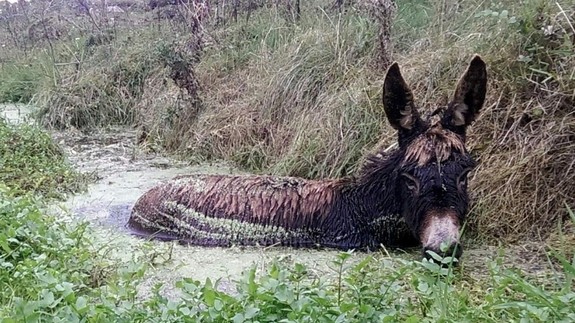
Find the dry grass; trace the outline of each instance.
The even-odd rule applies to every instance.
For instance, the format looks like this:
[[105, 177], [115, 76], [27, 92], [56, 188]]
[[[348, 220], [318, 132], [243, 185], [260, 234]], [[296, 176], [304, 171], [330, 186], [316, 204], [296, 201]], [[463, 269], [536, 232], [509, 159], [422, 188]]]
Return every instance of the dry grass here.
[[[187, 148], [208, 158], [221, 158], [234, 161], [241, 166], [255, 171], [267, 169], [274, 173], [313, 177], [329, 177], [349, 173], [363, 153], [364, 147], [373, 145], [379, 138], [382, 128], [383, 111], [379, 107], [372, 105], [377, 90], [366, 76], [370, 76], [367, 67], [373, 48], [370, 37], [375, 31], [372, 25], [361, 17], [353, 16], [339, 20], [320, 20], [321, 29], [303, 28], [296, 33], [272, 34], [277, 30], [291, 28], [278, 21], [266, 31], [270, 38], [263, 38], [250, 54], [249, 64], [230, 71], [222, 71], [220, 58], [210, 58], [209, 53], [206, 60], [197, 67], [203, 90], [205, 109], [186, 141]], [[362, 132], [358, 128], [358, 120], [363, 127]]]
[[[504, 238], [510, 240], [538, 237], [554, 230], [558, 219], [566, 215], [564, 204], [575, 205], [575, 126], [573, 82], [574, 59], [566, 52], [573, 47], [573, 9], [556, 4], [534, 3], [520, 8], [512, 3], [502, 3], [490, 13], [481, 3], [449, 4], [431, 1], [426, 9], [432, 18], [426, 18], [425, 29], [409, 27], [416, 23], [400, 2], [394, 32], [399, 38], [411, 41], [399, 45], [395, 55], [423, 110], [446, 103], [457, 79], [473, 53], [480, 53], [490, 65], [490, 90], [485, 108], [469, 135], [470, 145], [481, 164], [472, 176], [471, 189], [475, 202], [471, 218], [472, 231], [486, 238]], [[374, 45], [358, 46], [357, 37], [374, 38], [377, 28], [367, 20], [355, 20], [362, 13], [351, 13], [340, 20], [314, 22], [313, 27], [302, 24], [295, 35], [282, 39], [283, 45], [273, 51], [265, 46], [256, 47], [246, 65], [224, 73], [217, 70], [217, 60], [204, 62], [200, 67], [200, 83], [209, 86], [204, 94], [206, 109], [186, 141], [190, 151], [211, 158], [223, 158], [255, 171], [265, 169], [273, 173], [309, 177], [329, 177], [347, 175], [355, 169], [369, 148], [394, 143], [394, 133], [386, 124], [380, 104], [380, 84], [383, 74], [370, 69], [370, 59], [375, 53]], [[542, 28], [553, 25], [547, 34]]]

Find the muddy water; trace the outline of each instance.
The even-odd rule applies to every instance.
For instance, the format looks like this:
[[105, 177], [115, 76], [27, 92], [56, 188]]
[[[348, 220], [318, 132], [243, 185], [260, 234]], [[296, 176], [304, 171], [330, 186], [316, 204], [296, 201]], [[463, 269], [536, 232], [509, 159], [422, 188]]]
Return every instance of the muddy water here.
[[[145, 153], [135, 146], [135, 132], [127, 129], [109, 129], [105, 131], [87, 134], [66, 132], [53, 134], [56, 141], [63, 147], [70, 161], [81, 171], [95, 174], [97, 181], [89, 187], [87, 192], [72, 197], [62, 206], [74, 216], [90, 222], [93, 233], [102, 244], [114, 244], [122, 248], [116, 248], [112, 257], [129, 258], [131, 254], [145, 247], [146, 242], [129, 234], [125, 227], [132, 206], [139, 196], [161, 181], [170, 179], [177, 175], [199, 173], [240, 173], [225, 164], [192, 166], [152, 153]], [[207, 277], [213, 280], [222, 279], [221, 289], [233, 292], [233, 280], [240, 278], [243, 271], [254, 266], [263, 270], [271, 261], [280, 261], [286, 263], [303, 263], [313, 272], [322, 276], [334, 272], [327, 267], [336, 257], [338, 251], [328, 250], [308, 250], [284, 248], [260, 248], [256, 247], [208, 248], [187, 246], [157, 241], [152, 241], [152, 249], [157, 247], [161, 254], [171, 252], [170, 262], [157, 267], [140, 287], [142, 295], [146, 295], [157, 282], [165, 283], [164, 292], [169, 295], [175, 292], [172, 283], [183, 277], [190, 277], [203, 282]], [[365, 255], [357, 254], [353, 258], [360, 259]]]
[[29, 123], [32, 120], [28, 116], [35, 110], [29, 105], [17, 103], [0, 103], [0, 118], [2, 118], [11, 124]]

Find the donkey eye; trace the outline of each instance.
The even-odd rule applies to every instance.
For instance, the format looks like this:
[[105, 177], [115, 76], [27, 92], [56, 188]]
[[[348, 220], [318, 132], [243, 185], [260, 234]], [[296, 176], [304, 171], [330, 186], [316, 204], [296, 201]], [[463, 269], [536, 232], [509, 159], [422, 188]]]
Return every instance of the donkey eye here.
[[459, 176], [457, 180], [459, 189], [465, 189], [466, 185], [467, 187], [468, 179], [468, 175], [471, 170], [472, 169], [465, 169]]
[[418, 179], [406, 173], [403, 173], [402, 175], [405, 180], [405, 183], [408, 189], [414, 192], [418, 192], [419, 190], [419, 183]]

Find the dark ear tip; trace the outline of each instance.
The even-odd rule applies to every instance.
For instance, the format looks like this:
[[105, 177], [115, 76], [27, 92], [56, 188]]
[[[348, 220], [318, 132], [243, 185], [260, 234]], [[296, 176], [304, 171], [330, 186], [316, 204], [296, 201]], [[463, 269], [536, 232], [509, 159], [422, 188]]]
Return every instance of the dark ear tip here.
[[399, 64], [397, 62], [393, 62], [389, 67], [386, 74], [391, 74], [389, 73], [398, 74], [400, 71]]
[[486, 66], [486, 64], [480, 56], [481, 55], [475, 54], [470, 63], [471, 66], [484, 67]]
[[389, 86], [391, 83], [400, 82], [402, 81], [402, 78], [399, 66], [397, 62], [394, 62], [388, 69], [386, 73], [384, 84], [384, 88]]

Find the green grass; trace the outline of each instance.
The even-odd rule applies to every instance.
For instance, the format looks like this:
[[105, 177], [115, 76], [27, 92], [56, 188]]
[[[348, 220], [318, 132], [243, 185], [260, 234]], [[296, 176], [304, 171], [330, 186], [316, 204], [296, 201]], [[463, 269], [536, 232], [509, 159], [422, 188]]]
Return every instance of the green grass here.
[[0, 67], [0, 102], [28, 103], [33, 97], [39, 87], [39, 82], [42, 78], [42, 74], [41, 70], [37, 64], [29, 64], [25, 63], [20, 65], [8, 65]]
[[46, 132], [35, 126], [29, 125], [9, 125], [4, 120], [0, 119], [0, 167], [0, 182], [17, 192], [22, 194], [30, 192], [50, 198], [62, 197], [67, 193], [76, 192], [83, 189], [87, 181], [87, 177], [75, 171], [66, 160], [62, 149], [55, 144], [52, 139]]
[[444, 268], [427, 261], [407, 260], [380, 254], [366, 255], [358, 261], [350, 261], [351, 252], [342, 253], [331, 262], [332, 274], [319, 276], [303, 265], [275, 262], [263, 271], [252, 268], [235, 282], [235, 291], [230, 294], [218, 290], [219, 281], [200, 282], [187, 277], [175, 284], [182, 297], [168, 299], [160, 293], [161, 285], [155, 286], [150, 298], [137, 297], [139, 285], [151, 265], [152, 255], [141, 250], [122, 260], [110, 259], [107, 249], [114, 248], [111, 243], [99, 244], [90, 236], [87, 224], [60, 221], [41, 212], [42, 201], [28, 195], [17, 197], [5, 187], [0, 186], [0, 280], [4, 283], [0, 293], [0, 315], [4, 322], [199, 322], [462, 322], [505, 322], [571, 321], [575, 319], [575, 293], [572, 286], [575, 275], [575, 258], [556, 258], [560, 264], [557, 279], [543, 282], [503, 266], [496, 261], [492, 262], [484, 278], [473, 277], [466, 273], [469, 268]]

